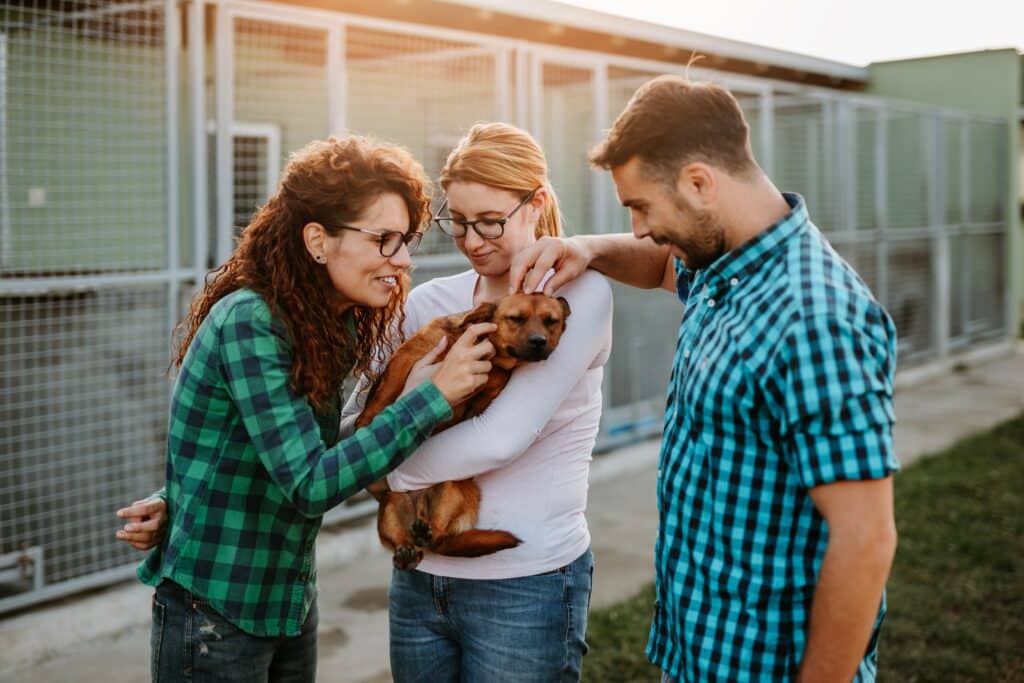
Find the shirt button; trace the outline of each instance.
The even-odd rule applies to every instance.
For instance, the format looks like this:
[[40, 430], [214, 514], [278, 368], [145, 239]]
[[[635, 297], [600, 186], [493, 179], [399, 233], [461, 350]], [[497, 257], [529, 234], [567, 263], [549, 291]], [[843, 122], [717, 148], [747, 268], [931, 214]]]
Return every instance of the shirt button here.
[[689, 358], [690, 354], [690, 349], [686, 348], [683, 353], [683, 354], [685, 358]]
[[739, 283], [739, 279], [735, 277], [734, 277], [730, 279], [730, 286], [736, 287]]
[[714, 307], [715, 305], [715, 301], [712, 297], [712, 299], [708, 299], [707, 303], [709, 307]]

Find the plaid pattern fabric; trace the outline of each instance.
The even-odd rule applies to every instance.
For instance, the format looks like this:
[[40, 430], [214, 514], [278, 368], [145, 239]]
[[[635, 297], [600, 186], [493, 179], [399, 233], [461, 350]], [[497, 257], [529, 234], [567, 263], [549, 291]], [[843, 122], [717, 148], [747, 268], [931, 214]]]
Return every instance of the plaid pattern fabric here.
[[337, 440], [340, 411], [338, 404], [319, 420], [328, 428], [323, 431], [308, 401], [289, 387], [292, 352], [286, 328], [273, 318], [264, 300], [250, 290], [240, 290], [217, 302], [193, 339], [174, 388], [169, 425], [166, 491], [170, 524], [163, 544], [151, 552], [138, 571], [142, 581], [154, 586], [167, 577], [200, 596], [242, 630], [257, 636], [297, 636], [315, 593], [314, 543], [324, 512], [395, 468], [427, 438], [436, 424], [451, 416], [451, 408], [433, 383], [426, 382], [380, 414], [371, 424], [332, 446], [324, 443], [325, 432], [331, 443]]
[[[898, 468], [892, 450], [892, 387], [897, 339], [893, 323], [854, 271], [834, 252], [808, 217], [801, 197], [786, 194], [792, 212], [774, 226], [702, 271], [690, 272], [677, 263], [678, 294], [685, 305], [669, 387], [658, 481], [660, 531], [656, 548], [656, 611], [648, 646], [648, 658], [676, 681], [783, 681], [794, 677], [802, 657], [813, 594], [827, 542], [827, 527], [808, 494], [809, 488], [837, 481], [885, 478]], [[885, 607], [883, 598], [873, 636], [856, 680], [874, 681], [876, 639]]]

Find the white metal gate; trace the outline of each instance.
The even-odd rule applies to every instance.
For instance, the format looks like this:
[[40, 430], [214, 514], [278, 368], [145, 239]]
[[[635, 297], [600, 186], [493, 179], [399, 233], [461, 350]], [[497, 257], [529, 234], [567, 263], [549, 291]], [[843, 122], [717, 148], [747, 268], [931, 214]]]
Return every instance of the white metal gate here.
[[[163, 478], [170, 330], [206, 273], [230, 254], [236, 231], [275, 185], [285, 155], [312, 139], [348, 129], [402, 143], [436, 176], [451, 146], [477, 120], [511, 120], [529, 129], [543, 142], [569, 233], [628, 230], [628, 214], [618, 206], [608, 174], [587, 168], [585, 157], [640, 83], [662, 72], [686, 73], [683, 66], [251, 0], [83, 0], [73, 3], [0, 2], [0, 425], [0, 613], [53, 596], [129, 576], [140, 555], [114, 540], [114, 509], [157, 488]], [[978, 342], [1008, 337], [1006, 123], [977, 116], [693, 67], [688, 75], [716, 80], [734, 90], [749, 120], [756, 157], [780, 187], [806, 196], [812, 217], [890, 311], [899, 327], [901, 364], [936, 358]], [[680, 308], [675, 300], [616, 286], [615, 344], [607, 376], [600, 448], [658, 431]], [[449, 240], [432, 232], [415, 264], [417, 282], [467, 267]], [[330, 521], [365, 513], [369, 504], [357, 501], [332, 513]]]

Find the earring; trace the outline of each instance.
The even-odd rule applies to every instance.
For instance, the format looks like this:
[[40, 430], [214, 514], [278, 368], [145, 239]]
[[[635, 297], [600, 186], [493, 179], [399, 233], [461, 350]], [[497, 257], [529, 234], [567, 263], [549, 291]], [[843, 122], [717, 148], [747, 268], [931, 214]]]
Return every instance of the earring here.
[[325, 256], [321, 254], [314, 257], [316, 262], [321, 264], [325, 264], [327, 260]]

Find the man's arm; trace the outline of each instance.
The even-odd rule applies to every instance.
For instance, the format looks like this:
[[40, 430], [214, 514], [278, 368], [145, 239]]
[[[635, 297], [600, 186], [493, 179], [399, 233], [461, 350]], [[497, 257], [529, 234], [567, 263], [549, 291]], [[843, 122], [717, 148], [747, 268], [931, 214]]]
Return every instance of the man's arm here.
[[896, 547], [892, 476], [877, 480], [843, 481], [815, 487], [809, 490], [810, 498], [828, 523], [829, 539], [813, 601], [806, 648], [797, 679], [799, 683], [851, 681], [865, 653], [876, 618]]
[[584, 235], [567, 238], [542, 238], [516, 256], [511, 267], [510, 291], [533, 292], [550, 268], [556, 271], [545, 285], [544, 292], [549, 294], [578, 276], [589, 267], [615, 280], [631, 286], [650, 289], [660, 287], [675, 291], [675, 281], [673, 263], [668, 247], [659, 245], [649, 240], [639, 240], [629, 233], [602, 235]]

